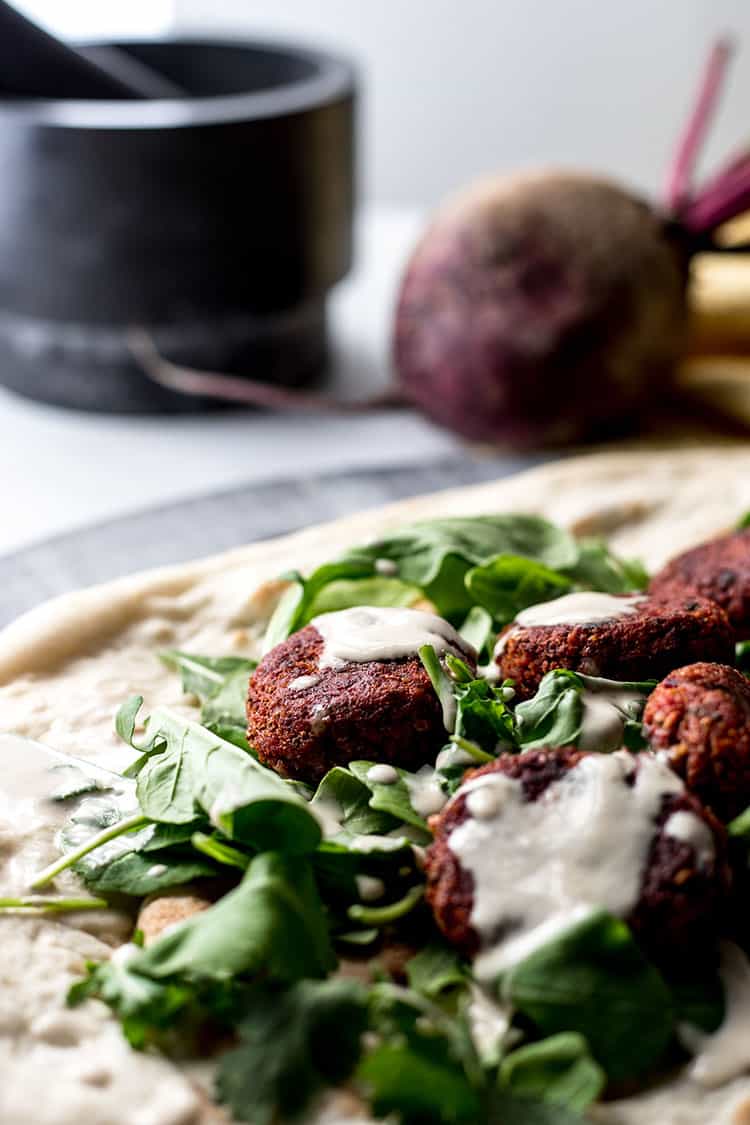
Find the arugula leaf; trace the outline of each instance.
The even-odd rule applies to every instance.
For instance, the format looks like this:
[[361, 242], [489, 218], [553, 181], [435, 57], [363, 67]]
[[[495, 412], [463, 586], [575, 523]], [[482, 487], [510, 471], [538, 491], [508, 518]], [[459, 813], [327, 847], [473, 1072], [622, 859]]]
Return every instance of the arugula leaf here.
[[216, 1083], [219, 1101], [230, 1107], [236, 1119], [261, 1125], [297, 1117], [323, 1088], [346, 1081], [354, 1069], [361, 1053], [361, 1038], [367, 1025], [367, 1001], [365, 989], [355, 981], [335, 979], [321, 982], [302, 981], [283, 993], [266, 988], [257, 992], [249, 1009], [239, 1026], [239, 1046], [221, 1055]]
[[571, 590], [572, 583], [570, 579], [534, 560], [514, 555], [505, 554], [496, 556], [483, 566], [472, 568], [465, 576], [465, 587], [476, 604], [487, 610], [498, 623], [505, 624], [513, 620], [520, 611], [533, 604], [550, 600], [563, 595]]
[[469, 967], [453, 948], [442, 942], [434, 941], [409, 960], [405, 966], [408, 982], [411, 989], [433, 1000], [446, 990], [465, 987], [470, 977]]
[[642, 954], [625, 923], [598, 911], [540, 948], [506, 973], [501, 981], [504, 996], [546, 1035], [574, 1031], [586, 1037], [593, 1056], [615, 1082], [639, 1076], [653, 1067], [663, 1055], [673, 1034], [675, 1015], [670, 990], [655, 967]]
[[563, 1032], [534, 1043], [518, 1047], [505, 1057], [500, 1065], [499, 1080], [501, 1087], [520, 1097], [537, 1098], [541, 1101], [582, 1111], [600, 1096], [606, 1085], [606, 1074], [592, 1058], [585, 1038], [576, 1032]]
[[[430, 678], [445, 713], [455, 710], [452, 741], [473, 754], [477, 764], [491, 759], [502, 749], [514, 748], [517, 744], [514, 715], [507, 706], [507, 683], [496, 687], [483, 678], [473, 678], [473, 674], [465, 663], [449, 654], [445, 658], [445, 667], [431, 646], [427, 645], [420, 649], [419, 656]], [[473, 744], [473, 752], [468, 744]]]
[[625, 747], [634, 751], [645, 747], [640, 720], [647, 697], [655, 687], [655, 681], [621, 682], [586, 676], [569, 670], [557, 669], [545, 675], [534, 697], [517, 705], [515, 713], [518, 737], [523, 750], [546, 746], [578, 746], [585, 742], [601, 753]]

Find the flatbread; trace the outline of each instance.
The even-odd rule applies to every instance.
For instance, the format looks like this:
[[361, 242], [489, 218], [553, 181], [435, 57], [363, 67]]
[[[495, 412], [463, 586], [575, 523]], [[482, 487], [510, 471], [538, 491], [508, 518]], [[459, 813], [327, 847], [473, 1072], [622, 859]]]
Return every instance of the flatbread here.
[[[620, 554], [638, 556], [652, 569], [681, 550], [730, 527], [750, 506], [750, 449], [723, 445], [702, 449], [595, 454], [554, 463], [508, 479], [413, 499], [185, 565], [152, 571], [58, 598], [32, 611], [0, 633], [0, 729], [43, 741], [56, 748], [117, 768], [129, 758], [116, 739], [111, 721], [119, 704], [135, 691], [144, 695], [149, 710], [159, 703], [190, 714], [176, 678], [155, 656], [164, 647], [215, 654], [255, 655], [267, 620], [284, 586], [276, 576], [292, 567], [309, 570], [346, 549], [406, 523], [441, 516], [520, 511], [539, 513], [580, 534], [605, 535]], [[86, 1119], [106, 1125], [192, 1125], [217, 1118], [170, 1063], [122, 1051], [117, 1029], [97, 1004], [69, 1013], [61, 1011], [58, 991], [79, 972], [84, 958], [106, 955], [115, 936], [91, 936], [91, 919], [57, 921], [2, 918], [4, 950], [0, 1007], [0, 1120], [10, 1123], [30, 1120], [31, 1104], [37, 1125], [67, 1125]], [[614, 1123], [693, 1125], [710, 1120], [718, 1125], [750, 1124], [750, 1080], [708, 1094], [684, 1081], [651, 1094], [597, 1108], [595, 1119]], [[100, 1050], [112, 1055], [111, 1073], [128, 1066], [128, 1081], [146, 1091], [160, 1089], [159, 1098], [97, 1100], [96, 1092], [120, 1076], [79, 1075], [83, 1054], [94, 1058]], [[31, 1086], [54, 1070], [57, 1095], [34, 1102]], [[3, 840], [13, 836], [13, 816], [5, 808], [0, 801], [0, 874], [2, 878]], [[45, 979], [40, 947], [52, 947], [57, 966], [54, 982]], [[40, 1023], [64, 1019], [68, 1030], [39, 1033]], [[60, 1089], [74, 1091], [65, 1117]], [[162, 1091], [172, 1083], [171, 1109]], [[73, 1104], [82, 1085], [87, 1096]], [[163, 1078], [153, 1083], [153, 1067]]]

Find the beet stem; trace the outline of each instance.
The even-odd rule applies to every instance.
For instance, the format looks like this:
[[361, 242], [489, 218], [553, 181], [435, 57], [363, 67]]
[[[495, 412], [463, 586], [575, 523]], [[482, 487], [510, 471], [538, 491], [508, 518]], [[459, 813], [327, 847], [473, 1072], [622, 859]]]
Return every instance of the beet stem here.
[[669, 172], [665, 193], [665, 204], [669, 214], [679, 215], [692, 196], [692, 186], [696, 165], [724, 85], [728, 64], [732, 51], [730, 39], [724, 38], [715, 43], [711, 51], [699, 86], [697, 99], [679, 144]]
[[735, 160], [712, 180], [684, 210], [681, 216], [681, 224], [692, 233], [697, 235], [713, 231], [716, 227], [746, 210], [750, 207], [750, 152], [743, 159]]
[[394, 387], [362, 400], [342, 400], [323, 393], [276, 386], [246, 377], [198, 369], [174, 363], [160, 354], [152, 336], [144, 327], [132, 327], [128, 333], [128, 347], [137, 365], [145, 375], [160, 386], [185, 395], [241, 405], [246, 405], [281, 411], [352, 413], [403, 406], [405, 402], [399, 390]]

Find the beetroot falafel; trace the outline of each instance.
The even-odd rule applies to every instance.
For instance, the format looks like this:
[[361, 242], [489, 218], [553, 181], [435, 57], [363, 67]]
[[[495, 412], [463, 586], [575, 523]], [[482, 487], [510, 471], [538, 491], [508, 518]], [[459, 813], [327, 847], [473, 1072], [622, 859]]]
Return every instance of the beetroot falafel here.
[[364, 758], [413, 770], [433, 762], [447, 735], [440, 703], [417, 652], [422, 643], [431, 643], [438, 651], [451, 651], [475, 667], [475, 654], [445, 620], [413, 610], [359, 607], [322, 616], [267, 653], [250, 679], [247, 703], [248, 739], [262, 762], [283, 776], [316, 784], [331, 767]]
[[677, 666], [699, 659], [728, 663], [734, 659], [734, 642], [732, 630], [722, 609], [710, 600], [693, 595], [665, 599], [642, 595], [620, 596], [592, 593], [570, 595], [526, 609], [501, 635], [496, 650], [496, 658], [502, 677], [513, 679], [518, 698], [525, 699], [533, 695], [545, 673], [558, 668], [570, 669], [588, 675], [623, 681], [637, 681], [660, 678]]
[[652, 579], [649, 588], [650, 593], [659, 597], [685, 596], [691, 593], [710, 598], [724, 609], [735, 632], [737, 641], [750, 638], [750, 528], [746, 528], [704, 543], [679, 555], [666, 564]]
[[750, 805], [750, 681], [734, 668], [721, 664], [701, 662], [676, 669], [659, 683], [649, 698], [643, 716], [644, 732], [652, 748], [668, 753], [671, 767], [683, 778], [688, 789], [694, 793], [724, 821], [730, 820]]
[[720, 903], [730, 886], [723, 827], [666, 765], [651, 754], [596, 754], [566, 748], [528, 751], [519, 755], [501, 755], [496, 761], [467, 775], [454, 798], [432, 822], [435, 839], [426, 856], [427, 900], [446, 938], [476, 960], [475, 972], [491, 976], [555, 931], [591, 910], [602, 909], [627, 921], [640, 945], [657, 958], [679, 953], [695, 941], [713, 936]]

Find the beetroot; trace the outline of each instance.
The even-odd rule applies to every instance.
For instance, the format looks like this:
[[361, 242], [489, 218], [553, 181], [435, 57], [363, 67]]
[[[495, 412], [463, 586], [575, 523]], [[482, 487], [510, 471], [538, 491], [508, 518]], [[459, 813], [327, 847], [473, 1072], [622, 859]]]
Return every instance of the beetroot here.
[[394, 337], [394, 365], [403, 394], [433, 420], [472, 439], [506, 442], [518, 446], [560, 444], [593, 436], [634, 417], [666, 390], [686, 338], [686, 288], [690, 255], [707, 244], [712, 228], [750, 203], [750, 156], [734, 162], [694, 198], [689, 181], [718, 91], [728, 52], [722, 43], [713, 52], [696, 107], [674, 165], [664, 212], [611, 183], [577, 174], [546, 172], [491, 180], [469, 190], [439, 212], [416, 249], [405, 273], [397, 308]]

